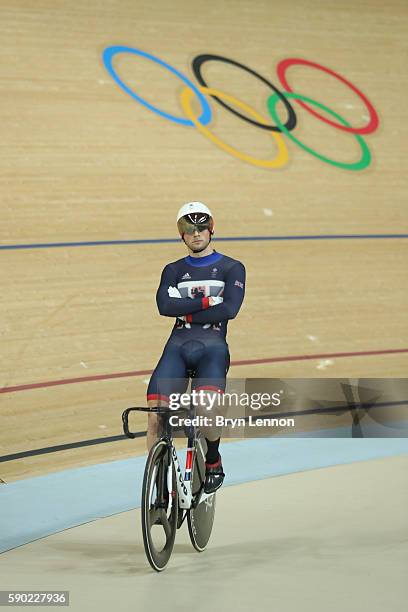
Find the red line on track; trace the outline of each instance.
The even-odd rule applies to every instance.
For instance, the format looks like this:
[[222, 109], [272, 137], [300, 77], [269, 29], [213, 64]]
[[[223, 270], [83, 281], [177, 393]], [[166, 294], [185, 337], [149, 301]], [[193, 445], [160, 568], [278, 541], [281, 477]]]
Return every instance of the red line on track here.
[[[257, 359], [240, 360], [231, 362], [231, 366], [252, 365], [281, 362], [285, 362], [322, 359], [327, 358], [340, 358], [381, 355], [403, 353], [408, 353], [408, 347], [401, 349], [391, 349], [372, 351], [349, 352], [337, 353], [330, 353], [306, 355], [297, 355]], [[50, 381], [6, 387], [0, 388], [0, 393], [10, 393], [15, 392], [55, 386], [95, 381], [138, 376], [151, 374], [153, 370], [140, 370], [125, 372], [90, 376]]]
[[313, 355], [300, 355], [269, 358], [261, 359], [243, 360], [231, 362], [231, 365], [253, 365], [265, 363], [308, 360], [328, 358], [340, 358], [349, 357], [368, 356], [385, 354], [402, 353], [408, 352], [407, 348], [402, 349], [390, 349], [375, 351], [348, 352], [340, 353], [315, 354]]

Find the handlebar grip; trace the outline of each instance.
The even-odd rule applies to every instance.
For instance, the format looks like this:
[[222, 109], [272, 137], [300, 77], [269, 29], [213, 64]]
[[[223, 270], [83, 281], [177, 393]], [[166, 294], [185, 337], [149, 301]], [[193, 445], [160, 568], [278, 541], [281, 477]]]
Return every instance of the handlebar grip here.
[[128, 424], [129, 413], [132, 411], [137, 411], [132, 408], [128, 408], [122, 413], [122, 417], [123, 429], [125, 435], [129, 438], [134, 438], [136, 437], [136, 433], [131, 432], [129, 429], [129, 422]]

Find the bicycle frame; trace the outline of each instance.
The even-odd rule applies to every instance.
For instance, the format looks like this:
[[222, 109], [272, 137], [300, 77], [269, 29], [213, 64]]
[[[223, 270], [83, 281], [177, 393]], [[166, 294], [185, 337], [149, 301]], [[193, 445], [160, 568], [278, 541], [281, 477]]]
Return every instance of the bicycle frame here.
[[194, 444], [194, 438], [189, 438], [186, 454], [186, 461], [184, 475], [183, 475], [176, 449], [174, 445], [173, 441], [170, 437], [168, 440], [170, 453], [171, 462], [169, 463], [167, 480], [168, 484], [168, 490], [171, 490], [172, 476], [172, 470], [173, 464], [176, 474], [176, 480], [178, 493], [179, 505], [180, 509], [191, 509], [193, 502], [192, 479], [192, 469], [195, 452], [201, 452], [204, 457], [204, 455], [200, 440], [196, 440], [196, 444]]
[[[202, 447], [201, 440], [194, 435], [194, 428], [189, 428], [185, 470], [183, 474], [171, 433], [171, 426], [166, 421], [165, 431], [160, 440], [167, 442], [169, 456], [169, 463], [167, 477], [167, 483], [168, 491], [172, 491], [172, 468], [174, 467], [176, 474], [176, 479], [179, 503], [179, 507], [185, 511], [193, 507], [192, 474], [192, 470], [194, 463], [194, 456], [196, 452], [200, 452], [203, 460], [205, 463], [205, 454]], [[123, 426], [125, 435], [131, 439], [137, 436], [129, 430], [128, 418], [130, 411], [155, 412], [162, 415], [162, 411], [160, 408], [156, 410], [143, 407], [133, 407], [125, 410], [122, 415]], [[205, 494], [202, 488], [194, 501], [194, 506], [212, 497], [215, 493]], [[169, 511], [173, 502], [171, 494], [169, 497]]]

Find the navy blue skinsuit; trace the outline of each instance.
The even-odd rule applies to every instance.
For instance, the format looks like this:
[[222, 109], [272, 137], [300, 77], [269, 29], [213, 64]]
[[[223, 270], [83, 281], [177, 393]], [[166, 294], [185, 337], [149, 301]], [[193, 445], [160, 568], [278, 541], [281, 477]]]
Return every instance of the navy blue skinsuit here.
[[[147, 400], [168, 400], [170, 393], [184, 393], [187, 388], [189, 377], [194, 376], [193, 389], [225, 390], [225, 380], [230, 361], [228, 346], [226, 338], [228, 320], [235, 318], [243, 301], [245, 289], [245, 268], [239, 261], [214, 251], [211, 255], [200, 258], [186, 257], [164, 266], [156, 298], [159, 311], [162, 316], [176, 317], [175, 323], [162, 355], [151, 377], [147, 392]], [[207, 300], [210, 296], [223, 298], [223, 302], [210, 307]], [[169, 297], [169, 287], [176, 288], [182, 297]]]

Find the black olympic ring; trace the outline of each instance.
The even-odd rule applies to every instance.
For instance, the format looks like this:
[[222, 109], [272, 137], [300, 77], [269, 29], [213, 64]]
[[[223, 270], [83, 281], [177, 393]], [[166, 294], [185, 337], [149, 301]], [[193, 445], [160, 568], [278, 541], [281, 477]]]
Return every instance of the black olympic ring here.
[[[264, 83], [269, 87], [277, 94], [284, 104], [288, 113], [288, 118], [284, 127], [289, 131], [293, 130], [296, 126], [297, 122], [295, 111], [284, 95], [269, 81], [252, 69], [234, 60], [221, 56], [210, 54], [202, 54], [195, 57], [192, 63], [192, 69], [199, 83], [204, 87], [208, 87], [201, 73], [201, 66], [208, 61], [221, 61], [238, 67], [251, 74]], [[282, 129], [276, 126], [260, 123], [242, 114], [227, 104], [215, 95], [210, 96], [228, 110], [245, 121], [267, 131], [282, 132]]]

